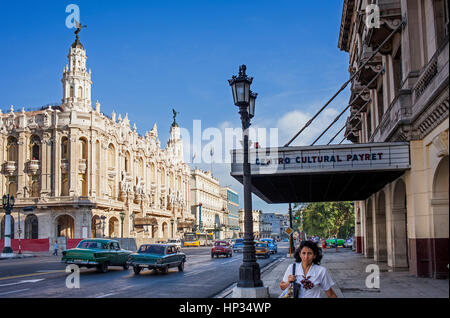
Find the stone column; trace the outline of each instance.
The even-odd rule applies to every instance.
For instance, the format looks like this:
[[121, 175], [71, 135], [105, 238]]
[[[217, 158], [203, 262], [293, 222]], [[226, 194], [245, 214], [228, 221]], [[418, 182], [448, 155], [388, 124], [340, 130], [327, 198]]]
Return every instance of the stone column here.
[[41, 190], [40, 192], [41, 196], [49, 196], [51, 193], [51, 179], [52, 175], [51, 166], [51, 151], [52, 143], [51, 134], [46, 131], [43, 135], [41, 146], [41, 153], [42, 155], [40, 159], [41, 171]]
[[69, 144], [69, 196], [75, 196], [79, 195], [78, 190], [78, 162], [79, 156], [77, 152], [77, 147], [78, 135], [74, 129], [70, 129]]
[[19, 199], [25, 197], [24, 192], [24, 187], [27, 186], [26, 181], [26, 177], [25, 164], [27, 151], [26, 153], [26, 147], [28, 139], [26, 136], [25, 132], [21, 132], [19, 133], [18, 144], [18, 151], [17, 174], [17, 190], [16, 195]]
[[52, 146], [53, 148], [53, 165], [54, 169], [53, 174], [54, 175], [52, 187], [54, 192], [53, 193], [54, 196], [57, 197], [61, 195], [61, 136], [55, 130], [54, 134]]

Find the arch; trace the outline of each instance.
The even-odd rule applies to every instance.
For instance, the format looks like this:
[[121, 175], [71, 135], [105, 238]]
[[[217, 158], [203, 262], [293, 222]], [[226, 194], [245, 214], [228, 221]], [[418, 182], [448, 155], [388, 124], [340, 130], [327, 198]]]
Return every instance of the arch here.
[[395, 183], [392, 200], [391, 233], [392, 255], [392, 262], [391, 266], [396, 267], [408, 267], [408, 243], [407, 220], [406, 186], [403, 180], [401, 179]]
[[78, 89], [78, 98], [81, 99], [83, 98], [83, 90], [81, 86], [79, 86]]
[[111, 217], [109, 220], [109, 237], [120, 237], [120, 235], [119, 220], [115, 217]]
[[380, 191], [376, 202], [375, 217], [374, 221], [375, 223], [374, 229], [375, 233], [374, 238], [374, 257], [375, 261], [383, 262], [387, 262], [387, 246], [386, 215], [386, 202], [385, 195], [384, 191]]
[[56, 235], [57, 237], [61, 237], [63, 236], [67, 238], [74, 238], [74, 220], [72, 216], [65, 214], [57, 217], [56, 222]]
[[[14, 218], [11, 214], [10, 216], [11, 228], [11, 239], [14, 239], [15, 237], [15, 223]], [[3, 215], [3, 217], [1, 223], [1, 229], [0, 238], [3, 239], [5, 238], [5, 219], [6, 215]]]
[[24, 238], [27, 239], [38, 239], [38, 220], [37, 216], [33, 214], [30, 214], [26, 216], [25, 221], [25, 234]]
[[143, 179], [144, 175], [144, 162], [141, 156], [139, 159], [139, 174]]
[[103, 226], [102, 221], [98, 215], [96, 215], [92, 217], [91, 222], [91, 237], [94, 238], [98, 238], [103, 237], [103, 233], [102, 232]]
[[370, 258], [372, 258], [374, 250], [373, 249], [373, 225], [372, 204], [372, 199], [367, 200], [367, 205], [365, 211], [365, 231], [364, 240], [365, 242], [364, 247], [364, 251], [365, 257]]
[[7, 155], [8, 161], [17, 161], [18, 159], [18, 142], [16, 138], [12, 136], [9, 136], [7, 139]]
[[449, 232], [449, 156], [446, 156], [441, 159], [436, 169], [433, 179], [433, 188], [431, 205], [433, 229], [432, 246], [432, 277], [437, 278], [448, 278], [449, 248], [448, 250]]
[[41, 141], [39, 137], [40, 136], [34, 135], [30, 138], [30, 146], [31, 160], [40, 160], [40, 149]]

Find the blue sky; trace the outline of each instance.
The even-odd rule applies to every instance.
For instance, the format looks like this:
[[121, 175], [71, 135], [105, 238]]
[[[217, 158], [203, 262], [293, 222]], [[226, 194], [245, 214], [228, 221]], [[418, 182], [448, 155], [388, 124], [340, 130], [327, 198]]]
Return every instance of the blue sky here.
[[[4, 111], [14, 104], [16, 110], [60, 102], [62, 97], [62, 69], [66, 65], [69, 48], [75, 37], [73, 31], [65, 26], [67, 4], [78, 4], [82, 23], [88, 26], [79, 34], [88, 56], [88, 67], [92, 69], [92, 99], [101, 103], [102, 112], [108, 115], [113, 111], [124, 116], [127, 112], [131, 125], [135, 123], [140, 134], [150, 130], [156, 121], [162, 146], [166, 145], [172, 120], [172, 107], [181, 113], [177, 119], [181, 127], [192, 130], [194, 120], [201, 120], [202, 128], [240, 127], [240, 119], [232, 100], [228, 79], [238, 72], [239, 64], [247, 64], [247, 74], [254, 77], [252, 88], [258, 95], [254, 127], [278, 128], [279, 144], [285, 144], [300, 128], [341, 86], [348, 78], [348, 55], [337, 48], [342, 8], [341, 1], [256, 0], [198, 1], [93, 1], [3, 1], [0, 13], [0, 108]], [[300, 145], [312, 141], [347, 104], [349, 93], [347, 88], [330, 106], [328, 110], [293, 145]], [[240, 195], [242, 202], [242, 186], [229, 176], [230, 164], [214, 164], [213, 171], [223, 185], [231, 185]], [[254, 196], [253, 208], [269, 212], [286, 212], [288, 205], [269, 205]], [[319, 143], [326, 143], [344, 123], [345, 115]], [[209, 169], [210, 164], [197, 164], [200, 168]]]

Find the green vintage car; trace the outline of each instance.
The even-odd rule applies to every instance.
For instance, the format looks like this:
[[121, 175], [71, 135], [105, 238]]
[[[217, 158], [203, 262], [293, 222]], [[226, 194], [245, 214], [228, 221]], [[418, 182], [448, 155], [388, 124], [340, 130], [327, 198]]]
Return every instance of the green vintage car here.
[[132, 251], [121, 249], [118, 241], [107, 239], [87, 239], [81, 241], [76, 248], [65, 250], [62, 253], [62, 257], [61, 262], [68, 264], [75, 264], [81, 267], [91, 268], [96, 267], [97, 271], [105, 273], [108, 271], [108, 266], [122, 266], [126, 271], [128, 268], [127, 260]]
[[130, 255], [128, 259], [128, 264], [133, 267], [134, 273], [138, 276], [143, 268], [146, 268], [154, 270], [158, 270], [163, 273], [167, 273], [170, 267], [177, 267], [179, 271], [184, 271], [184, 264], [186, 260], [186, 255], [178, 250], [176, 244], [145, 244], [140, 246], [137, 252]]

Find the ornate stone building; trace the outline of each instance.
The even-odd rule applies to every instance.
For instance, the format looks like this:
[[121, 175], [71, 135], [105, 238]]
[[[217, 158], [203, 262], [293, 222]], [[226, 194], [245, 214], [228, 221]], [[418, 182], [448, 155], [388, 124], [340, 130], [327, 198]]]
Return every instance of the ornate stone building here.
[[[408, 141], [410, 145], [410, 168], [399, 178], [365, 200], [355, 203], [357, 251], [378, 262], [385, 262], [393, 268], [409, 268], [410, 272], [418, 276], [439, 278], [448, 277], [449, 235], [449, 149], [448, 142], [449, 120], [449, 14], [448, 1], [442, 0], [344, 0], [338, 48], [349, 53], [349, 70], [351, 76], [359, 72], [351, 81], [351, 111], [347, 121], [346, 138], [355, 143]], [[365, 9], [371, 3], [376, 3], [380, 10], [380, 27], [367, 27]], [[378, 53], [370, 59], [379, 47]]]
[[221, 188], [218, 179], [212, 176], [211, 171], [205, 171], [198, 169], [191, 170], [191, 183], [190, 187], [191, 191], [191, 203], [192, 215], [195, 216], [195, 229], [198, 230], [200, 223], [202, 231], [215, 232], [215, 239], [223, 239], [227, 215], [226, 204], [221, 195]]
[[0, 153], [2, 165], [0, 186], [2, 194], [13, 194], [17, 200], [12, 215], [16, 225], [13, 230], [13, 237], [18, 238], [17, 210], [27, 206], [34, 206], [35, 210], [21, 215], [21, 228], [26, 229], [22, 236], [28, 238], [54, 238], [64, 236], [68, 238], [111, 237], [130, 237], [149, 242], [160, 238], [181, 237], [184, 230], [190, 228], [192, 221], [189, 202], [190, 188], [190, 169], [183, 159], [182, 145], [179, 128], [175, 120], [170, 129], [170, 138], [165, 149], [161, 148], [156, 125], [142, 137], [137, 133], [136, 126], [130, 127], [128, 116], [121, 117], [113, 112], [110, 118], [101, 113], [99, 101], [92, 108], [91, 91], [91, 72], [86, 65], [86, 52], [77, 35], [76, 39], [70, 48], [67, 65], [63, 70], [62, 84], [63, 96], [61, 105], [28, 112], [22, 111], [15, 112], [13, 105], [8, 113], [0, 114]]

